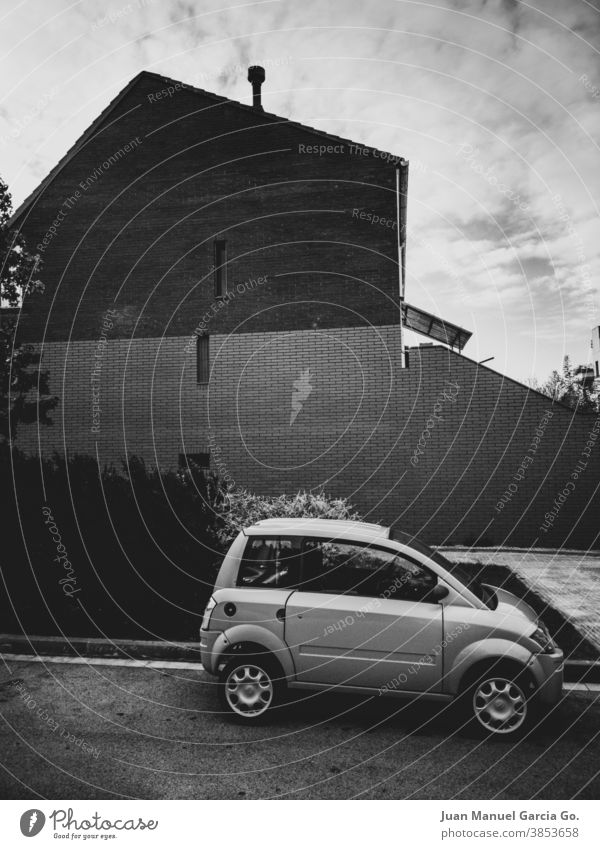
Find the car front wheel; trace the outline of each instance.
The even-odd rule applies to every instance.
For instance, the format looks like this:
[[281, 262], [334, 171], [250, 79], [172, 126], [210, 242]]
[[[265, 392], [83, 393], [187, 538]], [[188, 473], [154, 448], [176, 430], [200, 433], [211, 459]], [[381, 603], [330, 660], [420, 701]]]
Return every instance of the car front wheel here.
[[278, 701], [279, 691], [279, 676], [273, 664], [263, 658], [241, 657], [233, 657], [226, 665], [220, 674], [219, 689], [220, 702], [225, 711], [237, 720], [249, 724], [258, 724], [266, 712]]
[[469, 693], [472, 717], [483, 732], [487, 734], [516, 736], [525, 730], [529, 722], [531, 710], [531, 705], [525, 690], [525, 685], [509, 673], [490, 673], [481, 677], [472, 687]]

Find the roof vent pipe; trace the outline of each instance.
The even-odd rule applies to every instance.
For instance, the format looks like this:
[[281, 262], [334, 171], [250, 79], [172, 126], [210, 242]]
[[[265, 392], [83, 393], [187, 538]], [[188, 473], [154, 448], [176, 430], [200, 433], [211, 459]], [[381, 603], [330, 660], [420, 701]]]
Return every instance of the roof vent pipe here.
[[248, 81], [252, 84], [253, 96], [253, 107], [264, 112], [261, 102], [261, 88], [266, 76], [264, 67], [259, 66], [250, 66], [248, 69]]

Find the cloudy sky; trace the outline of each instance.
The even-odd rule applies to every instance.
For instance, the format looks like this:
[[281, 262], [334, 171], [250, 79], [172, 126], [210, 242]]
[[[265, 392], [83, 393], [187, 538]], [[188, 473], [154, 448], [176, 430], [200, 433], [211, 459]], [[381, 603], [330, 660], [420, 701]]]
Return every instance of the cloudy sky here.
[[15, 207], [32, 190], [111, 99], [140, 69], [152, 70], [248, 103], [251, 90], [240, 67], [255, 63], [268, 68], [263, 100], [267, 110], [409, 158], [410, 174], [407, 300], [474, 331], [465, 353], [476, 360], [494, 356], [493, 367], [515, 378], [544, 377], [569, 353], [577, 363], [588, 359], [590, 331], [599, 321], [600, 228], [598, 210], [600, 195], [600, 0], [436, 0], [263, 0], [251, 4], [232, 0], [82, 0], [2, 0], [1, 9], [0, 173], [11, 188]]

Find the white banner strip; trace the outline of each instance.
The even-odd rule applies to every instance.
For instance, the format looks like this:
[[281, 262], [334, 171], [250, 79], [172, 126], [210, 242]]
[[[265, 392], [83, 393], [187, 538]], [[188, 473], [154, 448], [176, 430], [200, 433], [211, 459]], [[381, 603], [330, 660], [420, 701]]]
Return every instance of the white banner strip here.
[[[58, 845], [67, 841], [83, 844], [130, 846], [225, 847], [259, 841], [262, 849], [303, 849], [310, 847], [342, 846], [346, 849], [363, 849], [380, 841], [392, 847], [478, 846], [484, 840], [487, 847], [521, 847], [525, 845], [597, 849], [600, 826], [599, 806], [593, 801], [363, 801], [359, 804], [355, 801], [104, 801], [31, 801], [0, 801], [1, 838], [3, 847]], [[31, 837], [36, 839], [35, 844], [26, 844]]]

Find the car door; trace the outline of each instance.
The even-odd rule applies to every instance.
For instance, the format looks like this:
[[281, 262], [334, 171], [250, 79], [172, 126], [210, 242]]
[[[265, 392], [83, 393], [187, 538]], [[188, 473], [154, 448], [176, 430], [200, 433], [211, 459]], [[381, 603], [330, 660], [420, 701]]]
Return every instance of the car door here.
[[284, 639], [284, 617], [285, 605], [290, 593], [299, 584], [302, 538], [290, 536], [251, 535], [246, 543], [237, 574], [235, 590], [223, 588], [213, 594], [217, 604], [211, 616], [212, 628], [225, 631], [235, 625], [252, 625], [269, 631], [280, 640]]
[[285, 638], [293, 656], [298, 682], [411, 691], [440, 691], [442, 674], [443, 606], [426, 599], [436, 581], [436, 576], [420, 564], [388, 549], [355, 543], [321, 540], [305, 540], [303, 559], [303, 580], [300, 588], [291, 594], [286, 605]]

